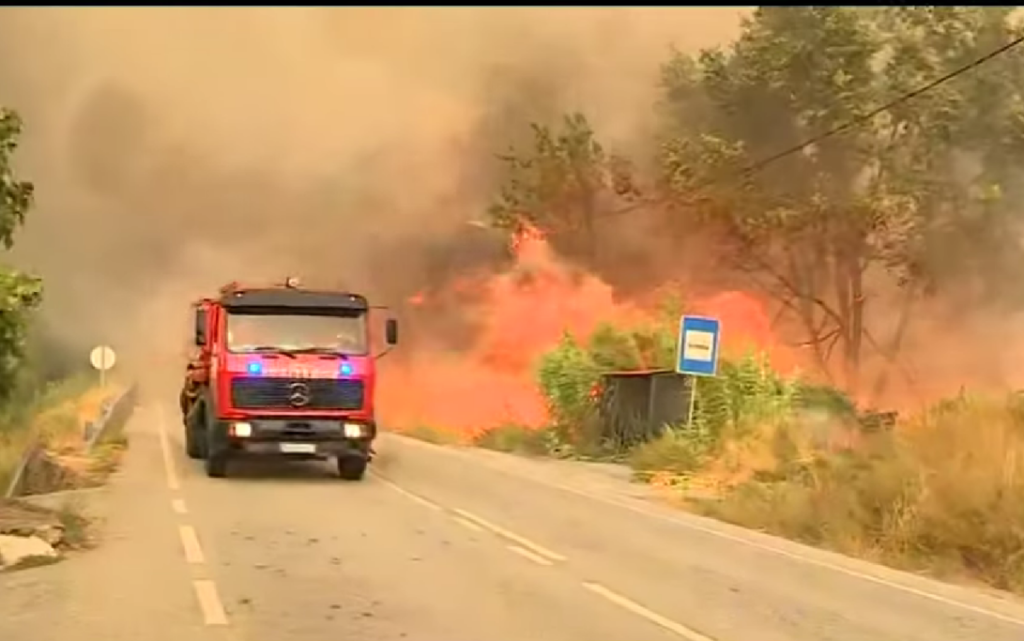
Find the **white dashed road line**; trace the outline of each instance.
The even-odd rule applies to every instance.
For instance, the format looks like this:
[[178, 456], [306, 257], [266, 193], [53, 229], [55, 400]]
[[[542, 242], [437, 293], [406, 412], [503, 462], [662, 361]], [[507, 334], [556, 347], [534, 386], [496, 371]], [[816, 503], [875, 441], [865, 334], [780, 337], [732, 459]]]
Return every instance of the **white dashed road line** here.
[[172, 457], [164, 422], [163, 410], [157, 408], [158, 437], [165, 471], [167, 487], [172, 491], [176, 491], [180, 489], [180, 481]]
[[181, 525], [179, 528], [179, 534], [184, 551], [186, 560], [189, 564], [196, 565], [205, 563], [205, 558], [195, 529], [189, 525]]
[[531, 551], [515, 545], [506, 545], [507, 549], [539, 565], [545, 566], [549, 566], [553, 565], [552, 561]]
[[583, 582], [583, 587], [616, 605], [669, 631], [690, 641], [716, 641], [711, 638], [657, 613], [628, 598], [621, 595], [597, 583]]
[[205, 625], [228, 625], [227, 616], [218, 592], [216, 585], [212, 580], [194, 580], [193, 585], [203, 616]]
[[[229, 622], [215, 582], [209, 579], [194, 579], [192, 582], [204, 624], [210, 626], [227, 626]], [[172, 454], [164, 420], [164, 411], [158, 407], [156, 411], [158, 437], [164, 468], [167, 488], [172, 492], [177, 492], [182, 488]], [[192, 525], [178, 525], [180, 538], [186, 562], [191, 565], [205, 565], [205, 558], [196, 529]], [[174, 512], [179, 515], [189, 514], [184, 498], [172, 497], [171, 506]]]
[[[472, 459], [475, 463], [503, 475], [557, 489], [600, 503], [617, 507], [682, 528], [699, 532], [763, 551], [798, 562], [828, 570], [948, 606], [1015, 625], [1024, 627], [1024, 617], [1020, 617], [913, 586], [827, 560], [781, 547], [787, 542], [762, 542], [745, 533], [732, 533], [723, 526], [704, 525], [696, 520], [663, 513], [621, 498], [596, 493], [547, 478], [542, 478], [518, 473], [479, 459]], [[447, 450], [441, 446], [426, 443], [409, 438], [402, 438], [403, 443], [465, 460], [469, 457], [464, 453]]]
[[454, 516], [454, 520], [461, 525], [470, 530], [479, 533], [483, 533], [484, 529], [475, 523], [473, 522], [458, 516]]
[[452, 510], [461, 517], [478, 525], [494, 533], [515, 543], [536, 555], [552, 561], [566, 561], [565, 557], [487, 520], [471, 513], [465, 510], [456, 508]]
[[[543, 560], [542, 565], [551, 565], [552, 561], [556, 562], [565, 561], [566, 557], [550, 550], [543, 546], [493, 523], [464, 509], [452, 508], [453, 519], [464, 527], [475, 532], [481, 532], [486, 530], [516, 544], [508, 546], [509, 549], [535, 562], [539, 559]], [[435, 511], [447, 511], [444, 507], [407, 490], [375, 472], [373, 476], [382, 483], [409, 499]]]
[[437, 511], [443, 511], [443, 508], [439, 505], [422, 497], [407, 490], [378, 474], [372, 473], [373, 477], [393, 490], [429, 509]]

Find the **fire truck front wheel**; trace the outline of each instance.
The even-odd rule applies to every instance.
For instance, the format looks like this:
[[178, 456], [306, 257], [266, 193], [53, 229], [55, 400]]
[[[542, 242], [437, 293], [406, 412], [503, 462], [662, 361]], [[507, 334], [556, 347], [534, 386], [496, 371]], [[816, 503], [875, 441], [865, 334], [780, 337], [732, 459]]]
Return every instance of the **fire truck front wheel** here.
[[206, 444], [204, 407], [200, 404], [196, 403], [189, 410], [185, 417], [185, 422], [184, 436], [186, 452], [190, 458], [198, 460], [202, 459], [206, 457]]
[[197, 434], [195, 430], [188, 426], [185, 431], [185, 442], [186, 452], [190, 459], [200, 460], [206, 457], [205, 446], [204, 435], [201, 433]]
[[368, 464], [367, 457], [360, 455], [343, 455], [338, 457], [337, 462], [339, 477], [344, 480], [349, 481], [358, 481], [362, 479], [366, 472]]
[[209, 451], [205, 460], [205, 470], [208, 477], [215, 478], [222, 478], [226, 477], [229, 454], [226, 450]]
[[217, 420], [215, 407], [208, 401], [204, 407], [204, 418], [205, 428], [202, 434], [205, 450], [205, 458], [204, 465], [207, 476], [213, 478], [222, 478], [227, 476], [228, 463], [230, 456], [230, 451], [227, 439], [226, 424]]

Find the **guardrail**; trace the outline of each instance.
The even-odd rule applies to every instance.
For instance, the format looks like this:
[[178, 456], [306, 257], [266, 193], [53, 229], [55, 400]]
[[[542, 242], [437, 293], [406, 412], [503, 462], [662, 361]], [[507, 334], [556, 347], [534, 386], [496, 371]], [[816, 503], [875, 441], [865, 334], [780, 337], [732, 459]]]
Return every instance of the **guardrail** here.
[[[137, 394], [137, 387], [133, 384], [119, 395], [108, 399], [103, 404], [99, 417], [85, 424], [82, 435], [86, 451], [90, 451], [100, 443], [113, 426], [123, 426], [131, 415], [135, 405]], [[4, 494], [4, 498], [13, 498], [21, 495], [28, 470], [36, 463], [45, 451], [44, 443], [35, 437], [27, 447]]]

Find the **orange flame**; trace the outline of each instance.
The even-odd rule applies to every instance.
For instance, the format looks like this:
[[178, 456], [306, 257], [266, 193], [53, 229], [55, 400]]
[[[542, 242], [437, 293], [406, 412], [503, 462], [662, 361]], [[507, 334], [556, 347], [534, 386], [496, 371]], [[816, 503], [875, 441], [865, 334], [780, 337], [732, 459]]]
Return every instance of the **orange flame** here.
[[[593, 276], [576, 277], [555, 257], [542, 231], [524, 224], [508, 240], [516, 264], [507, 272], [483, 278], [466, 275], [451, 284], [451, 292], [474, 295], [471, 302], [462, 303], [482, 327], [479, 338], [469, 354], [417, 345], [417, 352], [406, 356], [399, 364], [384, 362], [379, 405], [384, 422], [400, 428], [425, 424], [469, 435], [507, 422], [539, 427], [548, 421], [545, 403], [538, 390], [535, 375], [538, 358], [557, 345], [566, 330], [577, 336], [587, 336], [603, 321], [631, 323], [651, 316], [638, 307], [614, 301], [610, 286]], [[722, 319], [724, 345], [749, 345], [762, 349], [775, 348], [765, 307], [759, 299], [742, 292], [724, 292], [697, 303], [695, 310]], [[427, 298], [422, 291], [409, 299], [410, 304], [421, 305]], [[599, 386], [590, 392], [593, 401], [600, 397]], [[438, 299], [449, 299], [440, 291]]]

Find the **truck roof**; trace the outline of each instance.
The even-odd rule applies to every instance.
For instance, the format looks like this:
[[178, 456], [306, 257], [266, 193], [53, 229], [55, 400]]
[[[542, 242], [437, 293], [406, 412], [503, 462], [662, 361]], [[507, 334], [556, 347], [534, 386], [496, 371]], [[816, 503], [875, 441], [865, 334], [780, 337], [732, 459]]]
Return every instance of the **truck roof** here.
[[270, 287], [272, 288], [230, 289], [223, 291], [218, 301], [225, 309], [264, 308], [333, 309], [356, 311], [368, 311], [369, 307], [366, 298], [360, 295], [346, 292], [323, 290], [312, 290], [288, 287]]

